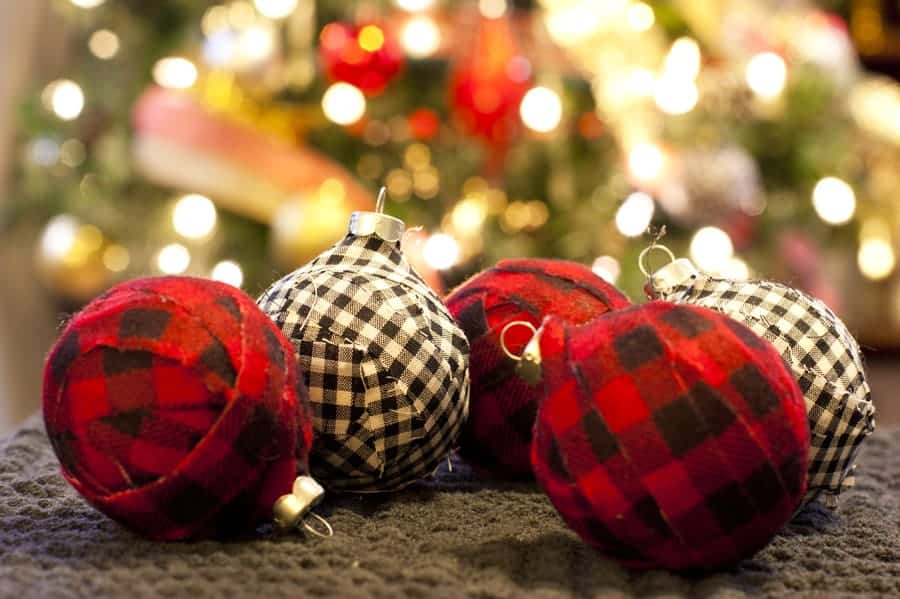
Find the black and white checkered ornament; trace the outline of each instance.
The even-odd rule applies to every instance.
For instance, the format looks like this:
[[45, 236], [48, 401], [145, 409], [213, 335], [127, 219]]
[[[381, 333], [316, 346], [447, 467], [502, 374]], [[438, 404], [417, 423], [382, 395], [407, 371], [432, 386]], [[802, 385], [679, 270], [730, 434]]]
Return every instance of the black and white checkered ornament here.
[[804, 503], [818, 498], [830, 507], [835, 507], [838, 493], [854, 484], [854, 462], [862, 441], [873, 432], [875, 411], [857, 343], [844, 324], [824, 303], [796, 289], [772, 281], [738, 281], [713, 277], [699, 272], [688, 259], [677, 259], [650, 275], [647, 292], [651, 298], [696, 305], [719, 311], [741, 322], [774, 345], [790, 368], [804, 394], [811, 435], [807, 492]]
[[329, 489], [361, 492], [394, 491], [431, 473], [453, 448], [468, 411], [469, 377], [467, 340], [437, 296], [412, 268], [400, 250], [403, 222], [378, 211], [353, 213], [347, 237], [306, 265], [276, 282], [257, 301], [293, 343], [309, 390], [315, 433], [309, 466], [314, 477]]

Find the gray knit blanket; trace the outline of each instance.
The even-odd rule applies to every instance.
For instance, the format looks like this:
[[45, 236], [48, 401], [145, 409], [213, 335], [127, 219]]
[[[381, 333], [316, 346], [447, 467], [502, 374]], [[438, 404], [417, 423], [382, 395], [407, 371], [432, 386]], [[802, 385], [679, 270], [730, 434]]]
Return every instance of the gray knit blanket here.
[[855, 488], [844, 494], [836, 514], [815, 503], [804, 511], [762, 551], [731, 570], [704, 576], [687, 577], [661, 571], [631, 572], [600, 557], [569, 531], [539, 489], [530, 484], [496, 482], [477, 478], [461, 461], [442, 467], [433, 479], [391, 496], [331, 496], [320, 511], [334, 526], [335, 536], [329, 539], [277, 533], [264, 527], [255, 538], [227, 542], [153, 543], [139, 538], [88, 506], [62, 479], [38, 417], [0, 443], [0, 597], [272, 597], [290, 599], [302, 597], [710, 597], [900, 597], [900, 430], [874, 433], [863, 450]]

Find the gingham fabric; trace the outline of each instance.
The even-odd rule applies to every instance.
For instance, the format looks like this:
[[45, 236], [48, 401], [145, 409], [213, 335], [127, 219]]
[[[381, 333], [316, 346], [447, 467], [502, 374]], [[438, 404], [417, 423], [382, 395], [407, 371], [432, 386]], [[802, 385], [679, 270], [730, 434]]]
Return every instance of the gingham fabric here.
[[605, 314], [583, 326], [571, 326], [549, 316], [539, 334], [546, 397], [538, 410], [532, 458], [536, 478], [566, 522], [591, 546], [633, 568], [661, 567], [675, 570], [712, 569], [732, 564], [762, 548], [789, 519], [803, 498], [809, 437], [801, 391], [773, 347], [739, 323], [719, 313], [699, 307], [653, 302]]
[[261, 521], [270, 520], [275, 499], [290, 491], [297, 470], [305, 474], [312, 429], [304, 389], [293, 362], [293, 348], [251, 299], [232, 286], [201, 279], [167, 277], [132, 281], [113, 288], [72, 318], [47, 360], [44, 384], [43, 409], [48, 435], [68, 481], [96, 508], [152, 539], [167, 540], [249, 531]]
[[274, 283], [257, 301], [295, 346], [310, 393], [316, 437], [310, 462], [313, 475], [327, 488], [361, 492], [394, 490], [430, 474], [453, 447], [467, 414], [469, 393], [468, 343], [439, 299], [410, 266], [396, 244], [383, 241], [378, 236], [350, 236], [302, 268]]
[[811, 434], [807, 502], [818, 497], [827, 505], [834, 508], [838, 493], [854, 484], [854, 463], [862, 442], [875, 428], [875, 411], [857, 343], [840, 319], [822, 302], [797, 290], [778, 283], [766, 281], [740, 282], [698, 274], [691, 279], [670, 288], [656, 289], [655, 293], [661, 299], [707, 307], [735, 318], [772, 343], [789, 366], [804, 393]]
[[[539, 387], [531, 385], [517, 374], [517, 363], [503, 353], [500, 343], [501, 332], [508, 323], [524, 320], [537, 328], [546, 315], [556, 315], [573, 324], [580, 324], [606, 312], [632, 305], [621, 292], [581, 264], [559, 260], [537, 259], [502, 260], [495, 266], [476, 275], [455, 289], [446, 299], [447, 306], [468, 338], [471, 348], [470, 366], [472, 383], [470, 413], [460, 439], [460, 453], [467, 461], [494, 474], [509, 477], [532, 477], [530, 454], [535, 415], [541, 396]], [[505, 339], [507, 348], [515, 355], [520, 354], [533, 334], [530, 329], [518, 325], [508, 329]]]

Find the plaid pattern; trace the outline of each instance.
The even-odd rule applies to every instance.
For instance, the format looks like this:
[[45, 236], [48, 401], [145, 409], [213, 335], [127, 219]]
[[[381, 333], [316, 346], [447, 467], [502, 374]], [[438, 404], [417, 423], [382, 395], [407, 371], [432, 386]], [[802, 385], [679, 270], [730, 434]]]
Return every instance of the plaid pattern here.
[[828, 506], [835, 507], [838, 493], [854, 484], [854, 463], [862, 442], [874, 429], [875, 411], [857, 343], [840, 319], [823, 303], [795, 289], [773, 282], [737, 282], [700, 274], [686, 283], [656, 291], [662, 299], [702, 306], [722, 312], [741, 322], [772, 343], [789, 366], [804, 392], [811, 434], [807, 502], [819, 496]]
[[[472, 383], [470, 413], [460, 439], [460, 453], [472, 464], [509, 477], [532, 477], [530, 454], [534, 421], [541, 395], [539, 387], [530, 385], [517, 374], [516, 364], [503, 353], [500, 343], [501, 330], [510, 322], [524, 321], [538, 327], [545, 315], [556, 315], [573, 324], [580, 324], [606, 312], [632, 305], [622, 293], [581, 264], [559, 260], [535, 259], [504, 260], [468, 280], [449, 295], [445, 303], [470, 341], [472, 358], [470, 364]], [[505, 337], [507, 347], [515, 354], [520, 353], [533, 334], [525, 326], [510, 327]]]
[[608, 314], [576, 328], [550, 316], [543, 325], [540, 340], [546, 396], [538, 411], [532, 457], [535, 475], [566, 522], [588, 543], [612, 558], [638, 568], [662, 567], [675, 570], [712, 569], [732, 564], [762, 548], [789, 519], [803, 498], [809, 439], [801, 392], [774, 348], [735, 320], [707, 309], [664, 302], [653, 302]]
[[301, 472], [305, 472], [312, 434], [304, 388], [293, 364], [293, 348], [251, 299], [233, 287], [201, 279], [170, 277], [131, 281], [113, 288], [73, 318], [50, 354], [46, 365], [43, 406], [48, 435], [67, 479], [92, 505], [138, 532], [161, 541], [251, 530], [260, 521], [270, 519], [275, 499], [291, 490], [299, 459]]
[[437, 296], [411, 268], [397, 246], [374, 236], [349, 236], [304, 267], [276, 282], [257, 301], [298, 350], [300, 367], [309, 387], [316, 438], [311, 459], [311, 472], [327, 488], [359, 492], [394, 490], [430, 474], [453, 447], [468, 411], [468, 343]]

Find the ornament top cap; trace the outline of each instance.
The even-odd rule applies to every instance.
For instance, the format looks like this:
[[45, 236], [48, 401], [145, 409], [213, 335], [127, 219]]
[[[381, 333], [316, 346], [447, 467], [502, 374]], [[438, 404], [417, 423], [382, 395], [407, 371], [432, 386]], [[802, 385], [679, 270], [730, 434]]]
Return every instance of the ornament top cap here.
[[[649, 286], [654, 292], [666, 291], [683, 284], [697, 276], [699, 272], [690, 260], [683, 258], [676, 259], [673, 253], [665, 246], [654, 243], [643, 250], [638, 258], [640, 271], [647, 277]], [[652, 272], [648, 270], [645, 261], [649, 252], [655, 249], [664, 252], [670, 259], [669, 263]]]
[[351, 214], [348, 229], [348, 233], [356, 236], [375, 235], [385, 241], [395, 243], [401, 241], [406, 225], [398, 218], [383, 213], [386, 191], [385, 187], [381, 187], [376, 202], [376, 212], [366, 211], [356, 211]]

